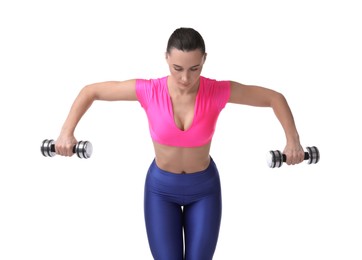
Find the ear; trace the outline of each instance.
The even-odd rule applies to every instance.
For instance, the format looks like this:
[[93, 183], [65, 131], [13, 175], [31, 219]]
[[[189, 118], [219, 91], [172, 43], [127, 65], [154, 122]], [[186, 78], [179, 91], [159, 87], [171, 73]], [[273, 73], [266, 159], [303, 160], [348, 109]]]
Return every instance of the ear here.
[[165, 52], [165, 58], [167, 61], [168, 57], [168, 52]]
[[206, 54], [205, 52], [204, 56], [203, 60], [204, 58], [204, 63], [205, 63], [207, 56], [207, 52]]

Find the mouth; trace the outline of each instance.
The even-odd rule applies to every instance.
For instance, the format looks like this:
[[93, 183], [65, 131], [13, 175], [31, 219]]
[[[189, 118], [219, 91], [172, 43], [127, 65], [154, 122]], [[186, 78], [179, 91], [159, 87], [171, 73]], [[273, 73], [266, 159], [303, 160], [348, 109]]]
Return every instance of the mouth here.
[[179, 84], [184, 87], [188, 87], [190, 84], [191, 83], [187, 83], [181, 82]]

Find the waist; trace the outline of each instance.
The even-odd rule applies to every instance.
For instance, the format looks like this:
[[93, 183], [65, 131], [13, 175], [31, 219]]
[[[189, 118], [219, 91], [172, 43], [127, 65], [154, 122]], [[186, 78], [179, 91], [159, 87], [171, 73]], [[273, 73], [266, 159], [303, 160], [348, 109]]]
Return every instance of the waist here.
[[[177, 201], [184, 206], [186, 201], [195, 201], [201, 198], [215, 193], [220, 194], [221, 188], [219, 175], [215, 162], [211, 159], [208, 167], [202, 171], [196, 172], [192, 174], [176, 174], [160, 169], [156, 164], [154, 159], [148, 170], [145, 185], [145, 190], [147, 193], [158, 194], [164, 199]], [[180, 201], [180, 196], [182, 196]]]
[[199, 171], [186, 174], [175, 174], [174, 172], [170, 172], [159, 167], [157, 164], [155, 158], [152, 162], [149, 168], [149, 172], [147, 172], [157, 178], [159, 177], [164, 180], [164, 178], [170, 178], [173, 180], [177, 180], [179, 181], [184, 179], [187, 180], [204, 180], [210, 178], [210, 176], [218, 176], [218, 172], [217, 167], [215, 163], [211, 157], [210, 158], [209, 163], [207, 167], [204, 169]]
[[195, 173], [201, 171], [205, 169], [209, 166], [210, 162], [210, 158], [209, 154], [210, 148], [210, 144], [200, 147], [193, 148], [175, 147], [162, 145], [154, 142], [155, 154], [155, 162], [160, 169], [170, 172], [175, 173], [184, 173], [188, 174]]

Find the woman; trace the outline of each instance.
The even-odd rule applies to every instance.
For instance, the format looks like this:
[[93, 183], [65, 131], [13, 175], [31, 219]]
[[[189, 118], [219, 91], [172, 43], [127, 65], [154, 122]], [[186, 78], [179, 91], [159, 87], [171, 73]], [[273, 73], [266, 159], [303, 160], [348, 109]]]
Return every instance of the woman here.
[[271, 107], [285, 132], [286, 144], [284, 151], [287, 157], [286, 164], [291, 165], [303, 162], [304, 152], [299, 141], [299, 137], [291, 111], [283, 95], [275, 91], [257, 86], [244, 85], [233, 81], [219, 81], [200, 76], [206, 59], [205, 45], [202, 36], [193, 28], [179, 28], [174, 31], [170, 37], [167, 45], [166, 58], [171, 75], [162, 78], [146, 80], [142, 79], [96, 83], [84, 87], [74, 102], [55, 145], [56, 154], [67, 156], [73, 156], [72, 148], [77, 142], [74, 133], [75, 127], [83, 115], [95, 100], [117, 101], [122, 100], [139, 101], [147, 114], [150, 132], [154, 147], [155, 157], [149, 168], [146, 179], [144, 205], [146, 227], [150, 248], [154, 259], [161, 260], [203, 260], [212, 259], [217, 243], [221, 218], [222, 202], [219, 176], [217, 168], [209, 153], [211, 142], [219, 114], [228, 102], [254, 106]]

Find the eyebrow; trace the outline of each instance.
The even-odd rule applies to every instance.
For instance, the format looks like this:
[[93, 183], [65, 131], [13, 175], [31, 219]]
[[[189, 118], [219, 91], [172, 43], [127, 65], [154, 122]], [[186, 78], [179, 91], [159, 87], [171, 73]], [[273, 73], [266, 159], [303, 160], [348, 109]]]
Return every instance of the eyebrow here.
[[[183, 68], [182, 66], [175, 64], [173, 64], [174, 67]], [[192, 68], [198, 67], [201, 65], [199, 64], [189, 67]]]

